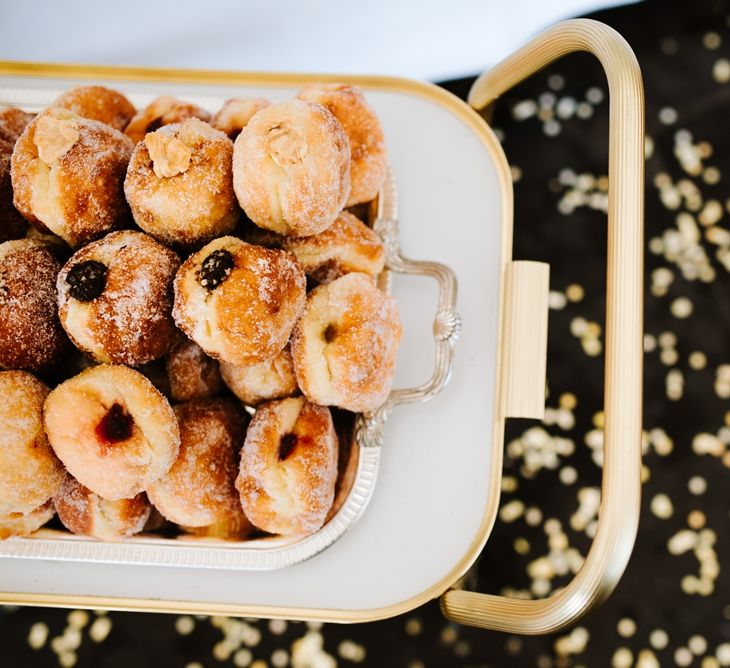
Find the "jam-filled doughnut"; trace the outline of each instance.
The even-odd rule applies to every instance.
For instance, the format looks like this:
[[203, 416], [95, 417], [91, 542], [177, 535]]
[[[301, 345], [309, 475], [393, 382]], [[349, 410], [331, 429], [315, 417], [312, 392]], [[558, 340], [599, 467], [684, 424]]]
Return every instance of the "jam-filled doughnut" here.
[[43, 405], [49, 390], [42, 382], [27, 372], [19, 371], [2, 371], [0, 375], [0, 434], [0, 515], [31, 512], [51, 498], [62, 482], [65, 474], [60, 462], [49, 445], [43, 427]]
[[265, 401], [289, 397], [297, 393], [298, 389], [289, 345], [268, 360], [252, 365], [242, 366], [221, 362], [220, 369], [223, 380], [230, 390], [244, 403], [250, 406], [256, 406]]
[[234, 144], [224, 134], [196, 118], [190, 118], [178, 124], [167, 125], [147, 135], [136, 146], [129, 166], [125, 183], [125, 192], [135, 220], [141, 228], [167, 245], [186, 247], [196, 246], [228, 233], [233, 229], [240, 215], [233, 189], [231, 165]]
[[65, 108], [85, 118], [102, 122], [120, 131], [124, 130], [136, 113], [136, 109], [128, 99], [120, 92], [100, 86], [80, 86], [68, 90], [61, 94], [50, 106], [54, 107]]
[[145, 135], [169, 124], [178, 123], [190, 118], [197, 118], [206, 122], [210, 120], [210, 113], [203, 109], [193, 104], [168, 95], [164, 95], [155, 99], [146, 107], [137, 113], [130, 121], [125, 129], [125, 133], [135, 144], [143, 140]]
[[342, 125], [349, 139], [351, 155], [351, 191], [347, 202], [347, 206], [369, 201], [375, 198], [387, 175], [387, 157], [383, 132], [379, 121], [374, 111], [358, 87], [344, 84], [312, 84], [302, 89], [297, 97], [309, 102], [318, 103], [326, 107]]
[[331, 225], [346, 203], [350, 189], [350, 150], [346, 134], [339, 122], [323, 106], [298, 100], [291, 100], [269, 106], [258, 112], [241, 132], [235, 142], [233, 162], [234, 188], [240, 204], [250, 219], [259, 226], [285, 235], [304, 236], [319, 233]]
[[181, 442], [179, 454], [169, 471], [147, 489], [148, 497], [160, 513], [169, 520], [188, 527], [206, 526], [225, 522], [238, 516], [240, 512], [240, 504], [235, 485], [237, 471], [237, 453], [245, 434], [246, 414], [232, 401], [221, 399], [206, 399], [179, 404], [173, 408], [179, 424]]
[[65, 481], [52, 499], [60, 521], [67, 529], [76, 534], [91, 536], [104, 540], [111, 540], [129, 537], [142, 531], [151, 514], [151, 507], [144, 493], [139, 494], [131, 498], [112, 500], [104, 499], [87, 488], [70, 475], [67, 475]]
[[304, 304], [306, 283], [304, 272], [292, 255], [284, 251], [255, 246], [230, 236], [217, 239], [189, 257], [183, 264], [175, 279], [175, 302], [173, 314], [179, 327], [209, 355], [215, 358], [239, 365], [253, 364], [271, 357], [284, 348]]
[[332, 504], [337, 474], [337, 438], [329, 409], [309, 402], [301, 396], [267, 403], [258, 408], [250, 424], [241, 454], [240, 472], [236, 482], [245, 514], [254, 525], [267, 532], [287, 535], [312, 533], [321, 527]]
[[59, 321], [55, 284], [61, 265], [48, 245], [41, 241], [32, 239], [18, 239], [0, 244], [0, 368], [38, 370], [44, 369], [59, 362], [70, 346]]
[[40, 506], [26, 513], [16, 513], [0, 514], [0, 540], [6, 539], [12, 536], [26, 536], [34, 532], [51, 520], [55, 513], [53, 502], [50, 498], [49, 500]]
[[50, 231], [64, 239], [70, 246], [79, 246], [101, 236], [112, 229], [122, 227], [128, 222], [128, 211], [123, 192], [123, 184], [132, 149], [132, 141], [110, 126], [100, 122], [83, 118], [66, 109], [50, 108], [29, 123], [16, 143], [11, 160], [11, 173], [15, 206], [27, 220], [43, 231]]
[[356, 412], [372, 411], [384, 402], [390, 392], [395, 366], [395, 357], [402, 332], [395, 299], [379, 290], [371, 276], [360, 273], [350, 273], [330, 283], [319, 286], [308, 294], [305, 309], [292, 334], [292, 356], [299, 386], [307, 398], [322, 405], [332, 405]]
[[283, 242], [283, 248], [293, 253], [302, 266], [306, 274], [320, 283], [329, 282], [347, 273], [360, 272], [376, 276], [384, 269], [385, 253], [383, 243], [378, 234], [349, 212], [343, 211], [329, 228], [320, 234], [304, 237], [286, 237]]
[[21, 135], [25, 128], [36, 115], [28, 113], [14, 107], [0, 105], [0, 140], [8, 142], [13, 146]]
[[86, 246], [75, 253], [60, 271], [57, 281], [60, 319], [64, 328], [76, 346], [100, 362], [110, 362], [137, 366], [165, 355], [182, 339], [172, 319], [172, 283], [180, 264], [177, 255], [147, 235], [133, 231], [118, 231]]
[[226, 101], [223, 106], [213, 117], [210, 122], [213, 127], [225, 133], [231, 140], [235, 140], [238, 135], [256, 113], [271, 104], [268, 100], [257, 98], [234, 98]]
[[185, 401], [208, 398], [218, 395], [224, 387], [219, 368], [219, 363], [205, 354], [201, 348], [192, 341], [185, 339], [166, 356], [165, 362], [171, 397], [176, 401]]
[[111, 500], [133, 497], [143, 491], [168, 471], [178, 454], [180, 438], [177, 420], [169, 403], [142, 374], [124, 366], [99, 365], [91, 368], [57, 386], [46, 399], [44, 415], [45, 428], [50, 444], [71, 475], [101, 497]]

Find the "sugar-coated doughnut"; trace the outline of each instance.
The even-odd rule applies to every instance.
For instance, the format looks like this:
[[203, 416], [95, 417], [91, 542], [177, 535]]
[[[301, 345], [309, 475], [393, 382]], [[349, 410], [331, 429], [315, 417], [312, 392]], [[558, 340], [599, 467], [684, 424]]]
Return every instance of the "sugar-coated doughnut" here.
[[44, 242], [32, 239], [18, 239], [0, 244], [0, 368], [40, 370], [56, 364], [70, 347], [59, 321], [55, 286], [56, 276], [62, 266], [49, 247]]
[[213, 117], [210, 122], [213, 127], [225, 133], [231, 140], [235, 140], [238, 135], [247, 124], [254, 114], [271, 104], [268, 100], [257, 98], [234, 98], [226, 101], [223, 106]]
[[263, 402], [292, 396], [298, 392], [298, 388], [291, 355], [290, 347], [287, 345], [283, 350], [267, 360], [253, 365], [243, 366], [220, 362], [220, 370], [223, 380], [230, 390], [244, 403], [250, 406], [256, 406]]
[[137, 113], [130, 121], [125, 129], [125, 133], [135, 143], [142, 141], [147, 133], [153, 132], [163, 126], [184, 121], [189, 118], [197, 118], [203, 121], [210, 121], [210, 113], [197, 106], [168, 95], [163, 95], [155, 99], [146, 107]]
[[336, 83], [334, 84], [314, 84], [304, 87], [297, 97], [304, 100], [325, 106], [337, 119], [342, 125], [349, 139], [351, 155], [351, 191], [347, 202], [347, 206], [369, 201], [375, 198], [383, 184], [387, 174], [387, 159], [384, 136], [379, 120], [359, 87]]
[[180, 439], [178, 424], [170, 404], [141, 373], [124, 366], [99, 365], [86, 370], [56, 387], [46, 399], [44, 415], [45, 428], [50, 444], [71, 475], [101, 497], [111, 500], [133, 497], [143, 491], [168, 471], [178, 454]]
[[6, 539], [12, 536], [26, 536], [34, 532], [40, 528], [51, 519], [55, 515], [54, 502], [50, 499], [40, 506], [26, 513], [18, 513], [0, 514], [0, 540]]
[[144, 493], [139, 494], [131, 498], [112, 500], [104, 499], [87, 488], [70, 475], [69, 474], [52, 500], [61, 523], [69, 530], [76, 534], [91, 536], [104, 540], [111, 540], [129, 537], [143, 530], [150, 515], [151, 507]]
[[136, 109], [128, 99], [120, 92], [101, 86], [79, 86], [63, 92], [50, 106], [54, 107], [65, 108], [85, 118], [102, 122], [122, 132], [136, 113]]
[[171, 397], [176, 401], [188, 401], [194, 399], [210, 398], [219, 394], [224, 387], [219, 368], [219, 363], [205, 354], [201, 348], [192, 341], [185, 339], [166, 356], [165, 362]]
[[343, 211], [325, 232], [307, 237], [286, 237], [283, 242], [283, 248], [294, 254], [308, 276], [320, 283], [329, 282], [347, 273], [360, 272], [376, 276], [384, 269], [385, 253], [383, 243], [378, 234], [349, 212]]
[[135, 220], [141, 228], [167, 245], [187, 247], [198, 246], [233, 230], [240, 215], [234, 194], [231, 168], [233, 145], [226, 135], [195, 117], [178, 124], [167, 125], [149, 134], [136, 146], [130, 162], [125, 183], [125, 193]]
[[57, 278], [58, 300], [61, 323], [76, 346], [100, 362], [111, 362], [137, 366], [163, 356], [182, 339], [172, 319], [172, 284], [180, 263], [177, 255], [147, 235], [137, 231], [118, 231], [88, 245], [76, 252], [63, 267]]
[[206, 399], [179, 404], [174, 407], [180, 430], [181, 443], [179, 454], [169, 471], [146, 489], [149, 499], [161, 514], [169, 520], [188, 527], [206, 526], [225, 522], [240, 515], [240, 504], [235, 485], [237, 470], [237, 451], [241, 444], [245, 432], [246, 414], [231, 401], [223, 399]]
[[28, 113], [14, 107], [0, 105], [0, 140], [8, 142], [13, 146], [25, 128], [36, 115]]
[[236, 482], [245, 514], [254, 525], [267, 532], [287, 535], [312, 533], [321, 527], [332, 504], [337, 474], [337, 438], [329, 409], [309, 402], [301, 397], [266, 403], [259, 407], [252, 419], [241, 454], [240, 472]]
[[395, 366], [395, 358], [402, 331], [395, 299], [379, 290], [371, 276], [360, 273], [350, 273], [330, 283], [319, 286], [308, 294], [305, 309], [292, 334], [292, 353], [298, 384], [302, 391], [310, 400], [323, 405], [332, 405], [356, 412], [372, 411], [384, 402], [390, 392]]
[[24, 237], [29, 226], [13, 204], [13, 194], [11, 176], [11, 161], [14, 143], [0, 139], [0, 242]]
[[65, 474], [62, 466], [48, 443], [43, 427], [43, 405], [49, 390], [42, 382], [27, 372], [19, 371], [2, 371], [0, 375], [0, 434], [0, 515], [31, 512], [51, 498], [62, 482]]
[[269, 106], [255, 114], [236, 139], [233, 160], [233, 182], [238, 201], [250, 219], [259, 226], [282, 234], [304, 236], [321, 232], [331, 225], [346, 203], [350, 189], [350, 148], [345, 131], [332, 114], [320, 105], [297, 100], [291, 100]]
[[238, 540], [245, 539], [251, 532], [253, 527], [241, 508], [239, 501], [233, 510], [232, 514], [224, 520], [205, 526], [195, 527], [180, 525], [180, 528], [186, 532], [185, 538], [232, 540]]
[[39, 115], [29, 123], [16, 143], [11, 160], [11, 173], [15, 206], [27, 220], [43, 231], [50, 231], [64, 239], [71, 246], [82, 245], [128, 223], [128, 211], [123, 192], [123, 184], [132, 149], [132, 142], [117, 130], [101, 122], [83, 118], [66, 109], [51, 108]]
[[304, 305], [306, 282], [304, 272], [292, 255], [284, 251], [255, 246], [230, 236], [217, 239], [189, 257], [183, 264], [175, 279], [175, 303], [173, 313], [178, 326], [210, 356], [234, 364], [247, 365], [268, 359], [283, 349]]

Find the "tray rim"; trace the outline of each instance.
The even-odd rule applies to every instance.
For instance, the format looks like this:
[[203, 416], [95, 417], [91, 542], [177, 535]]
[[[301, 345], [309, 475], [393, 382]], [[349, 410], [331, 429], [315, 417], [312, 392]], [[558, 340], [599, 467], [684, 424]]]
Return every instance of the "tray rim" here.
[[31, 62], [0, 60], [0, 76], [33, 78], [80, 79], [143, 83], [175, 83], [201, 85], [238, 85], [292, 88], [308, 82], [342, 82], [354, 84], [366, 89], [405, 93], [433, 102], [460, 119], [482, 144], [493, 161], [502, 199], [501, 215], [500, 274], [497, 354], [495, 363], [493, 422], [491, 446], [492, 466], [489, 491], [481, 524], [466, 552], [448, 574], [419, 594], [395, 604], [366, 610], [351, 610], [202, 602], [169, 599], [10, 592], [0, 592], [0, 604], [113, 610], [118, 611], [198, 614], [346, 623], [374, 621], [400, 615], [436, 598], [459, 583], [479, 556], [490, 534], [496, 518], [501, 489], [504, 419], [499, 409], [502, 392], [502, 328], [505, 299], [504, 271], [511, 256], [512, 240], [513, 197], [511, 174], [505, 154], [495, 134], [485, 121], [472, 107], [444, 89], [427, 82], [392, 76], [313, 73], [256, 72]]

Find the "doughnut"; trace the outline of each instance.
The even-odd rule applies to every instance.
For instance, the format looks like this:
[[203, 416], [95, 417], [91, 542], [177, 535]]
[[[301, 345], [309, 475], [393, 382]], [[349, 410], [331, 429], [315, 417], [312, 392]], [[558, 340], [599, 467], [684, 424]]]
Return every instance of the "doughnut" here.
[[77, 347], [98, 361], [137, 366], [166, 355], [182, 338], [172, 319], [172, 282], [180, 264], [177, 256], [148, 235], [134, 231], [118, 231], [88, 245], [76, 252], [61, 269], [57, 279], [59, 311], [62, 326]]
[[70, 346], [59, 321], [55, 284], [61, 264], [46, 243], [32, 239], [18, 239], [0, 244], [0, 368], [42, 370], [59, 362]]
[[14, 144], [20, 136], [25, 128], [36, 115], [28, 113], [14, 107], [4, 106], [0, 105], [0, 140]]
[[131, 498], [143, 491], [168, 471], [177, 457], [180, 441], [178, 425], [173, 411], [168, 402], [141, 373], [124, 366], [100, 365], [88, 369], [61, 384], [51, 391], [45, 403], [44, 422], [50, 444], [71, 475], [95, 493], [108, 500]]
[[43, 427], [42, 409], [49, 390], [44, 384], [29, 373], [22, 371], [2, 371], [0, 375], [0, 432], [3, 436], [0, 440], [0, 515], [31, 512], [51, 498], [63, 481], [65, 473], [62, 466], [49, 445]]
[[319, 286], [308, 294], [305, 308], [292, 334], [292, 355], [298, 384], [305, 396], [310, 400], [323, 405], [333, 405], [355, 412], [365, 412], [375, 410], [387, 399], [392, 383], [397, 349], [402, 333], [395, 299], [379, 290], [371, 276], [360, 273], [350, 273], [332, 282]]
[[283, 244], [283, 248], [294, 254], [308, 276], [320, 283], [330, 282], [347, 273], [360, 272], [376, 276], [384, 269], [385, 255], [383, 243], [378, 234], [349, 212], [342, 211], [332, 226], [320, 234], [304, 237], [285, 237]]
[[254, 114], [271, 104], [268, 100], [257, 98], [248, 99], [240, 98], [234, 98], [226, 101], [223, 106], [213, 117], [210, 122], [213, 127], [225, 133], [231, 140], [235, 140], [238, 135], [247, 124]]
[[174, 406], [174, 412], [179, 424], [181, 441], [179, 454], [169, 471], [147, 489], [149, 499], [163, 516], [173, 522], [190, 527], [205, 526], [225, 522], [240, 515], [240, 504], [235, 485], [237, 470], [236, 454], [245, 433], [245, 413], [231, 401], [223, 399], [208, 399], [192, 401]]
[[80, 86], [68, 90], [61, 94], [50, 106], [67, 109], [84, 118], [98, 121], [106, 124], [122, 132], [136, 113], [136, 109], [124, 95], [117, 91], [100, 86]]
[[294, 371], [290, 348], [288, 344], [283, 350], [267, 360], [253, 365], [243, 366], [235, 365], [224, 362], [220, 362], [220, 370], [223, 381], [234, 394], [246, 405], [255, 406], [266, 401], [288, 397], [298, 393], [298, 388]]
[[50, 108], [29, 123], [16, 143], [11, 160], [11, 174], [15, 206], [26, 219], [43, 231], [50, 231], [64, 239], [71, 246], [83, 245], [115, 228], [123, 227], [128, 221], [128, 211], [123, 192], [123, 183], [132, 148], [132, 142], [120, 132], [101, 122], [82, 118], [67, 109]]
[[283, 349], [289, 339], [293, 327], [304, 305], [306, 280], [303, 270], [292, 255], [284, 251], [255, 246], [230, 236], [217, 239], [186, 259], [174, 281], [175, 299], [173, 313], [177, 325], [210, 356], [233, 364], [248, 365], [268, 359]]
[[321, 232], [331, 225], [347, 201], [350, 189], [349, 157], [350, 153], [347, 137], [340, 123], [323, 106], [298, 100], [291, 100], [269, 106], [258, 112], [241, 132], [235, 142], [233, 158], [233, 183], [238, 202], [255, 225], [286, 235], [305, 236]]
[[250, 522], [244, 514], [240, 504], [240, 500], [237, 494], [236, 499], [236, 503], [230, 515], [223, 520], [206, 526], [194, 527], [182, 525], [180, 527], [187, 535], [183, 536], [188, 539], [194, 538], [207, 539], [232, 540], [240, 540], [249, 536], [253, 528]]
[[191, 400], [208, 398], [218, 395], [224, 388], [218, 362], [207, 356], [198, 345], [191, 341], [186, 339], [171, 351], [165, 358], [166, 370], [172, 399], [182, 402]]
[[136, 114], [125, 128], [125, 133], [135, 144], [141, 141], [148, 132], [153, 132], [163, 126], [184, 121], [189, 118], [197, 118], [203, 121], [211, 120], [209, 112], [188, 102], [182, 101], [166, 94], [155, 99], [145, 108]]
[[369, 201], [375, 198], [383, 184], [387, 174], [387, 157], [383, 132], [377, 116], [358, 87], [344, 84], [313, 84], [303, 88], [298, 95], [299, 99], [325, 106], [342, 125], [349, 139], [350, 149], [351, 190], [347, 202], [347, 206]]
[[124, 190], [136, 223], [145, 231], [164, 243], [188, 248], [198, 246], [233, 230], [240, 215], [233, 190], [231, 165], [234, 145], [224, 134], [196, 118], [190, 118], [181, 123], [171, 124], [149, 134], [135, 147], [128, 170]]
[[60, 520], [67, 529], [76, 534], [90, 536], [105, 540], [126, 538], [143, 531], [152, 508], [143, 492], [131, 498], [112, 500], [103, 499], [77, 481], [72, 475], [68, 475], [53, 499], [54, 506]]
[[244, 513], [255, 526], [270, 533], [289, 535], [312, 533], [321, 527], [332, 504], [337, 474], [337, 457], [338, 443], [329, 409], [309, 402], [302, 397], [270, 402], [259, 407], [251, 421], [241, 453], [240, 473], [236, 481]]
[[36, 531], [51, 519], [55, 514], [53, 502], [49, 499], [47, 502], [27, 513], [16, 513], [0, 514], [0, 540], [6, 539], [12, 536], [26, 536]]

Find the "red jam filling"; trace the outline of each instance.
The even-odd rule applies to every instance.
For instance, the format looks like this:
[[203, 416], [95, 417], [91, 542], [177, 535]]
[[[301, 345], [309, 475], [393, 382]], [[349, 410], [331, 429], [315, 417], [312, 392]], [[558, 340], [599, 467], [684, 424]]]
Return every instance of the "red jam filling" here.
[[95, 432], [99, 440], [103, 443], [108, 445], [118, 443], [128, 439], [132, 436], [134, 422], [132, 417], [125, 411], [124, 407], [115, 402], [96, 426]]

